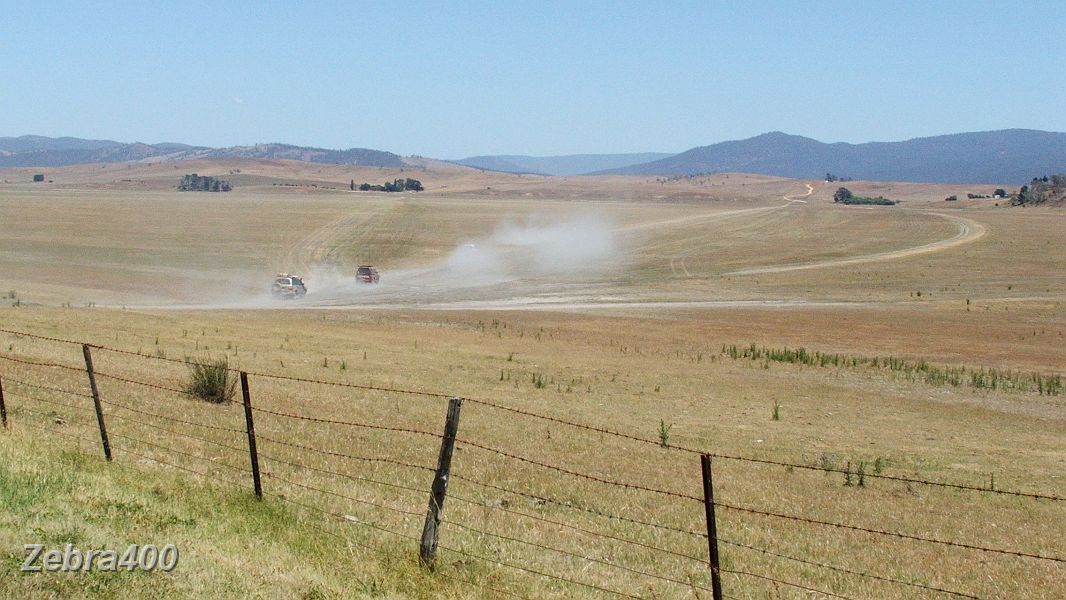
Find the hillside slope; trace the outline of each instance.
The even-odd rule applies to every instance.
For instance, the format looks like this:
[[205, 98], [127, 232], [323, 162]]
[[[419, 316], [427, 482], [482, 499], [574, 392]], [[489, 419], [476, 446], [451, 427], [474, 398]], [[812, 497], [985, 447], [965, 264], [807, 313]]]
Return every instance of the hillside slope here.
[[563, 176], [577, 175], [606, 170], [620, 168], [663, 159], [674, 155], [667, 153], [653, 153], [614, 154], [587, 154], [556, 156], [495, 155], [469, 157], [453, 162], [470, 167], [503, 172]]

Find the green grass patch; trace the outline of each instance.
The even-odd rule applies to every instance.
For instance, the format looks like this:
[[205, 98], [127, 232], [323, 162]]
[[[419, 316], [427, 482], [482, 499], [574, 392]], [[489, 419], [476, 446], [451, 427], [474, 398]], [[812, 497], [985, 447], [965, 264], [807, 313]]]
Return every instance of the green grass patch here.
[[[383, 597], [475, 597], [478, 591], [458, 587], [454, 579], [436, 578], [417, 567], [415, 543], [399, 546], [394, 539], [377, 539], [372, 531], [302, 509], [271, 495], [258, 502], [251, 491], [208, 483], [117, 450], [115, 463], [74, 450], [64, 450], [58, 441], [45, 440], [17, 430], [0, 432], [0, 592], [2, 598], [136, 598], [209, 597], [318, 598]], [[82, 551], [92, 549], [125, 551], [130, 544], [176, 544], [181, 556], [174, 572], [20, 572], [28, 543], [44, 544], [46, 550], [61, 549], [69, 542]], [[465, 566], [459, 575], [455, 566], [446, 563], [445, 571], [464, 578], [479, 580], [485, 575]]]

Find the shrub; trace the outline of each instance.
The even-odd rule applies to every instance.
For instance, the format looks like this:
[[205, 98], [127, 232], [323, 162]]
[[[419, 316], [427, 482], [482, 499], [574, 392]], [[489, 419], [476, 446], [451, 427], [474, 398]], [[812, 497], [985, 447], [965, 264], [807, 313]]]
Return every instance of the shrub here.
[[222, 358], [212, 362], [189, 364], [190, 374], [185, 390], [191, 395], [212, 403], [220, 404], [232, 401], [236, 391], [237, 378], [231, 376], [227, 358]]

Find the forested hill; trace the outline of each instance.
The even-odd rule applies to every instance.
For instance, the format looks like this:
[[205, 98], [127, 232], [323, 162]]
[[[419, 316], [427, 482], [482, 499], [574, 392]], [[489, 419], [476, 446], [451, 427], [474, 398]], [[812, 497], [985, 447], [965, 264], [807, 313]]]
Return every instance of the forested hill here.
[[601, 172], [605, 174], [650, 175], [669, 176], [729, 172], [743, 172], [797, 178], [823, 178], [829, 173], [841, 178], [923, 182], [1010, 183], [1022, 184], [1029, 181], [1033, 173], [1058, 173], [1066, 169], [1066, 133], [1013, 129], [1007, 130], [935, 136], [899, 142], [875, 142], [859, 144], [825, 143], [809, 138], [777, 132], [769, 133], [748, 139], [698, 147], [664, 159]]

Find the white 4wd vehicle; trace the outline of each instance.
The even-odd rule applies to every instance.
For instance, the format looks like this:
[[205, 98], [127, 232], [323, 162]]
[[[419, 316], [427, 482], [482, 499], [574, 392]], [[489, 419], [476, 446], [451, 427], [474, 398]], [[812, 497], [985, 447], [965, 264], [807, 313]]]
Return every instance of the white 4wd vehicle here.
[[291, 299], [296, 299], [301, 298], [308, 293], [301, 277], [289, 275], [285, 273], [279, 273], [275, 279], [271, 289], [272, 296], [276, 298]]

